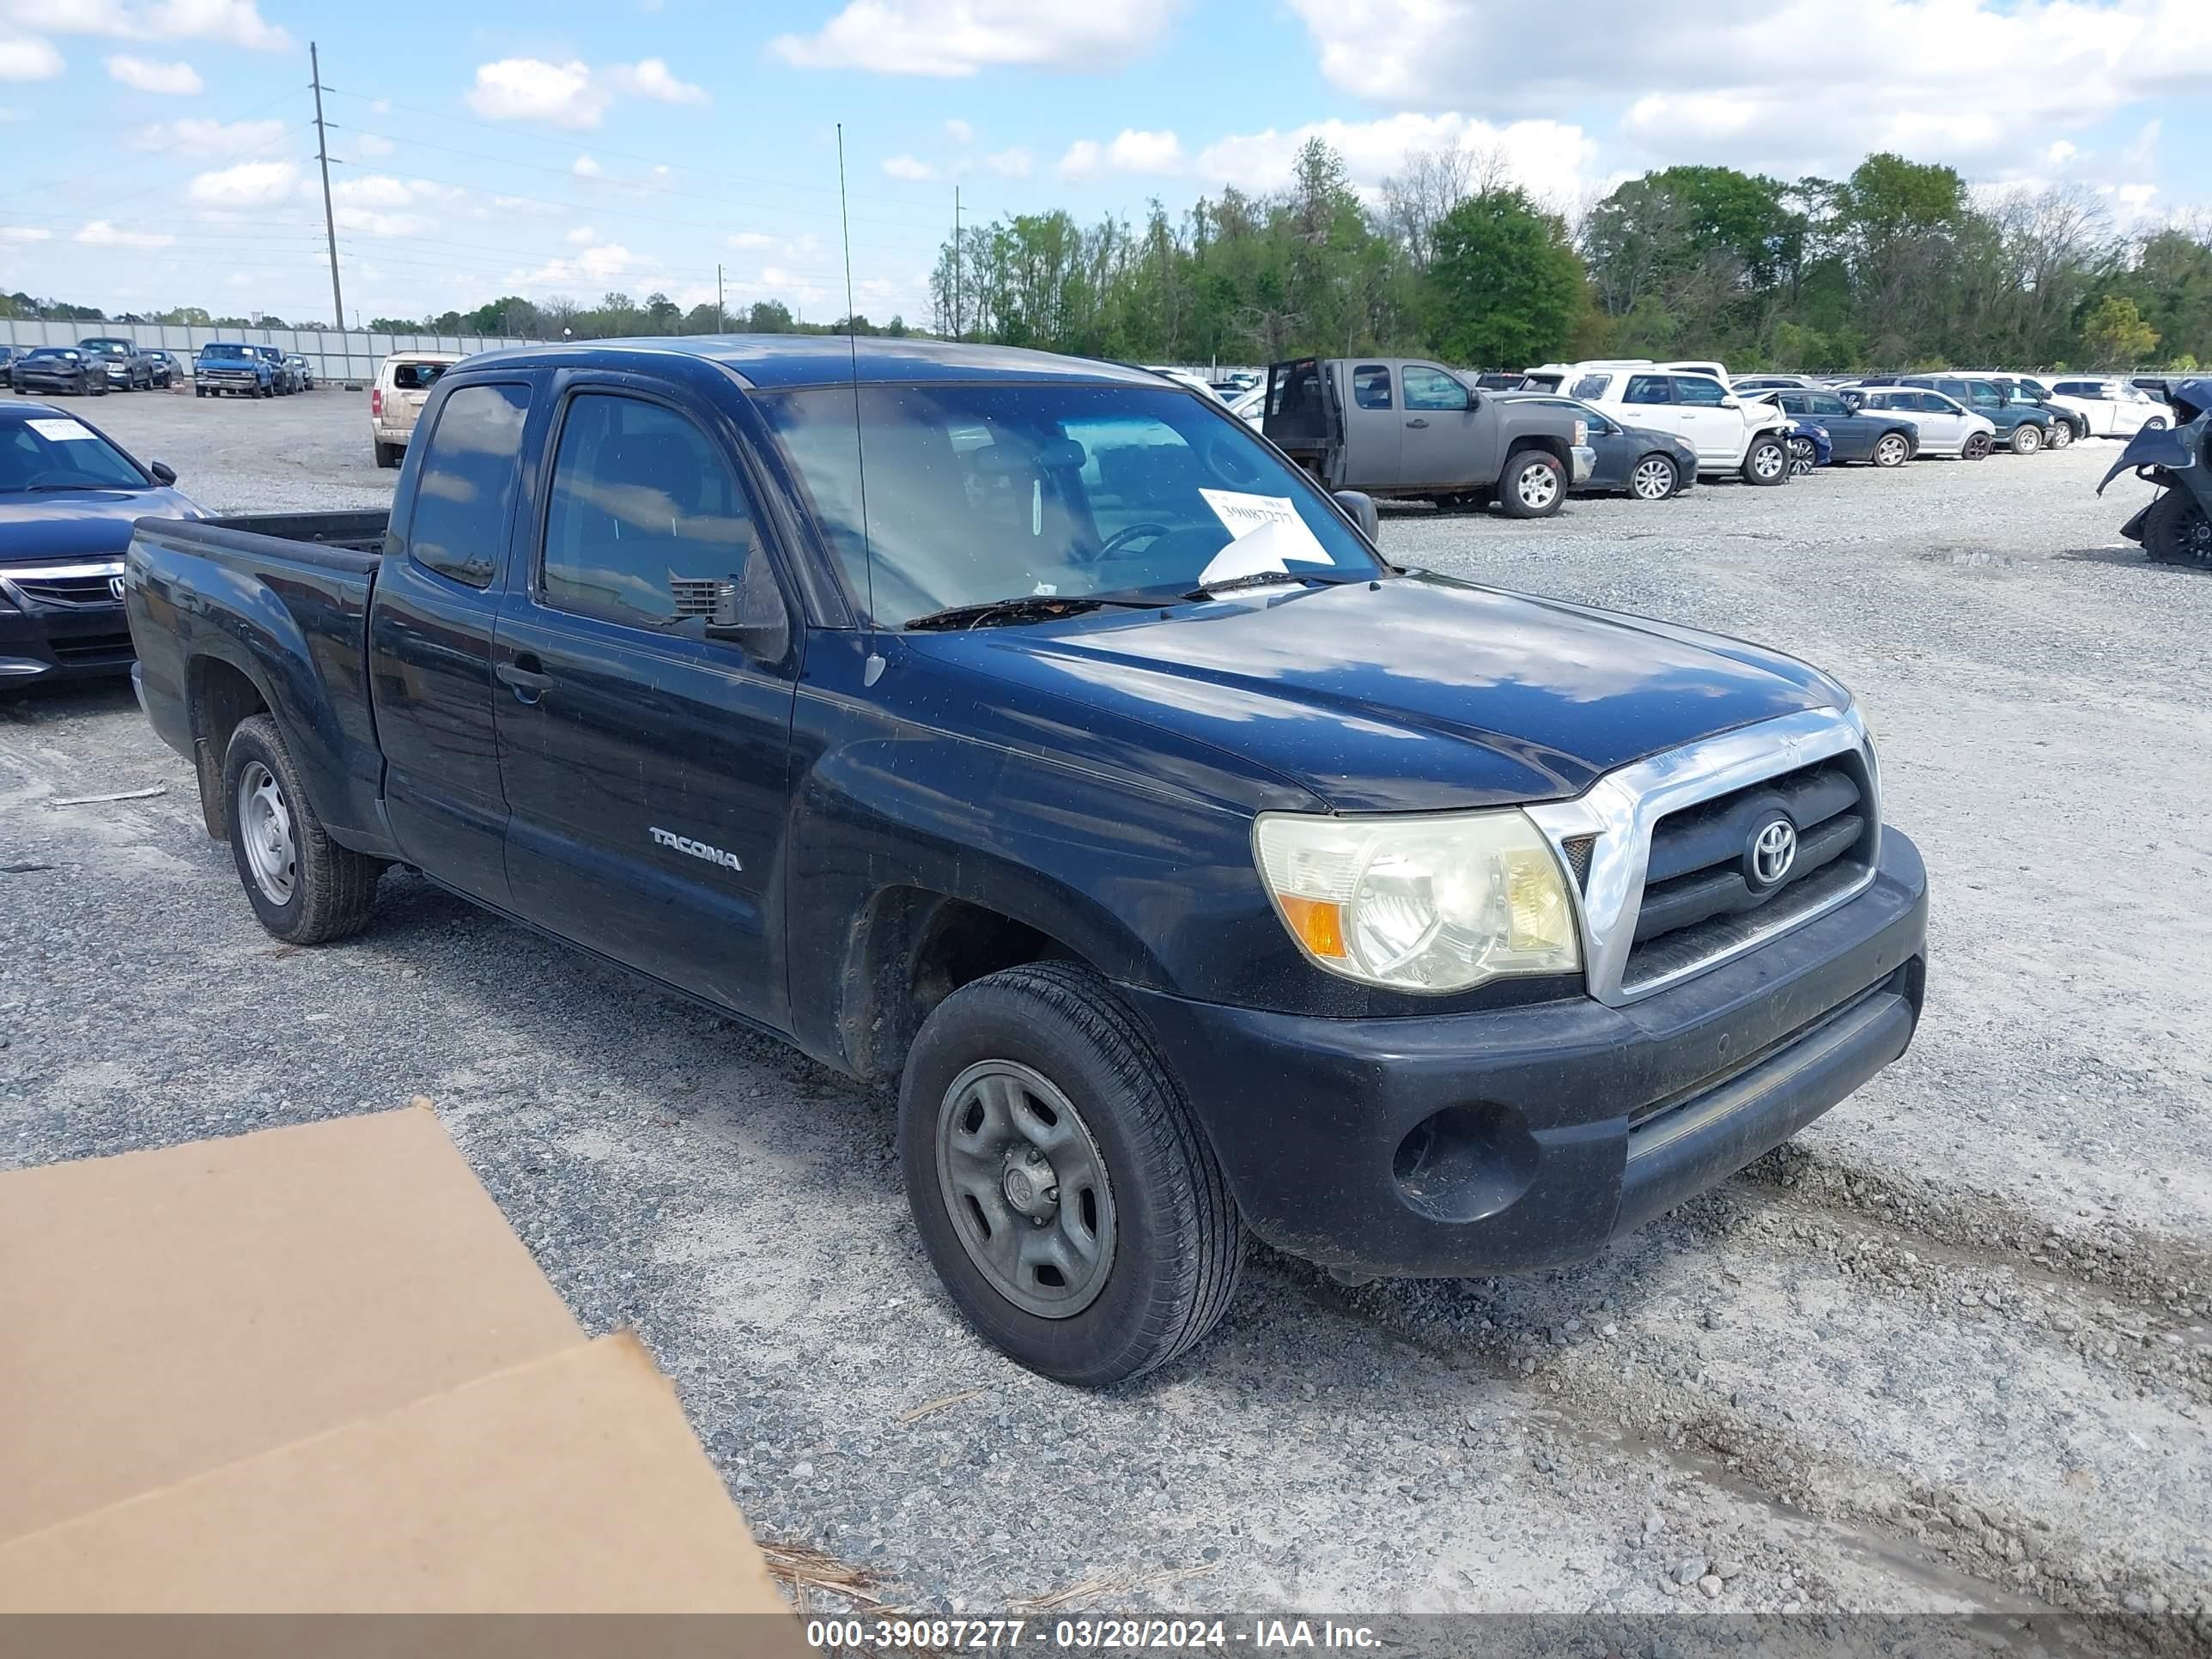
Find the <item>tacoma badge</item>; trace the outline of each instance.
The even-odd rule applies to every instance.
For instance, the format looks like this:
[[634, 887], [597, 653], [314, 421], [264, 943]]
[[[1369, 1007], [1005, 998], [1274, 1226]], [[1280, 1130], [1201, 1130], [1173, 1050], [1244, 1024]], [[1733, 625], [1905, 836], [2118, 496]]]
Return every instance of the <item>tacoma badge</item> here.
[[741, 871], [744, 866], [735, 854], [668, 831], [658, 827], [651, 827], [648, 833], [655, 842], [689, 855], [724, 866], [734, 871]]

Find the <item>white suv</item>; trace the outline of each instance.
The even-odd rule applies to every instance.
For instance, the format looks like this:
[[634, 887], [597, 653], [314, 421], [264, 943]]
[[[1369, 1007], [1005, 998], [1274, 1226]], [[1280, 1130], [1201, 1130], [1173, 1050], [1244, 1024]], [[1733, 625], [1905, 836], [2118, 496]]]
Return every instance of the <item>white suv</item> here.
[[1696, 452], [1700, 476], [1737, 472], [1748, 483], [1778, 486], [1789, 478], [1786, 437], [1790, 417], [1770, 401], [1740, 398], [1710, 370], [1716, 366], [1589, 362], [1549, 366], [1531, 374], [1561, 373], [1565, 394], [1596, 405], [1626, 426], [1667, 431], [1686, 440]]
[[[2170, 407], [2124, 380], [2111, 378], [2058, 378], [2046, 383], [2051, 402], [2086, 416], [2090, 435], [2125, 439], [2146, 427], [2162, 428], [2171, 423]], [[2033, 389], [2036, 382], [2025, 377], [2017, 377], [2024, 386]]]
[[1909, 386], [1845, 387], [1838, 389], [1846, 403], [1857, 410], [1910, 419], [1919, 431], [1917, 457], [1925, 459], [1980, 459], [1990, 453], [1995, 443], [1996, 426], [1990, 419], [1970, 410], [1950, 396], [1929, 388]]
[[370, 392], [370, 413], [375, 464], [381, 468], [398, 468], [416, 422], [434, 385], [449, 366], [461, 361], [461, 354], [434, 351], [413, 351], [392, 354], [383, 361]]

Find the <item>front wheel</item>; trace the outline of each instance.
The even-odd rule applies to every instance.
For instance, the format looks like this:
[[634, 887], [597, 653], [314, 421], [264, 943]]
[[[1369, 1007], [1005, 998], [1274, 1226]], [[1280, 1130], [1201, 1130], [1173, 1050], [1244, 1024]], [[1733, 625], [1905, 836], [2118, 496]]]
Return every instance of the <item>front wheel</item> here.
[[1504, 515], [1520, 520], [1551, 517], [1559, 512], [1566, 494], [1566, 472], [1564, 465], [1548, 452], [1531, 450], [1510, 457], [1498, 488], [1498, 500]]
[[2141, 430], [2165, 430], [2169, 423], [2164, 416], [2154, 416], [2144, 421]]
[[2209, 519], [2204, 508], [2177, 489], [2169, 489], [2152, 507], [2145, 520], [2142, 544], [2152, 561], [2164, 562], [2191, 562], [2212, 567], [2212, 519]]
[[223, 776], [228, 831], [236, 867], [257, 917], [270, 933], [290, 944], [316, 944], [348, 936], [366, 925], [382, 863], [333, 842], [323, 830], [273, 718], [261, 714], [240, 722], [226, 749]]
[[2071, 422], [2058, 420], [2052, 424], [2048, 439], [2049, 447], [2055, 451], [2069, 447], [2075, 436]]
[[1876, 467], [1887, 469], [1901, 466], [1911, 458], [1912, 446], [1902, 434], [1892, 432], [1884, 434], [1875, 446], [1871, 459]]
[[1631, 473], [1629, 480], [1630, 494], [1638, 500], [1654, 501], [1667, 499], [1675, 494], [1680, 486], [1680, 473], [1674, 463], [1666, 456], [1648, 455], [1639, 460]]
[[1971, 434], [1964, 441], [1960, 456], [1963, 460], [1978, 461], [1987, 459], [1993, 451], [1993, 441], [1989, 434], [1978, 432]]
[[2024, 422], [2014, 429], [2009, 440], [2009, 447], [2017, 456], [2035, 453], [2042, 446], [2042, 434], [2040, 429], [2032, 422]]
[[1786, 447], [1781, 440], [1770, 434], [1754, 439], [1741, 465], [1741, 476], [1747, 483], [1765, 486], [1780, 485], [1788, 479], [1790, 471]]
[[929, 1015], [908, 1056], [902, 1085], [899, 1139], [907, 1193], [923, 1247], [954, 1302], [980, 1334], [1025, 1368], [1077, 1386], [1103, 1387], [1146, 1373], [1194, 1346], [1217, 1322], [1232, 1299], [1243, 1255], [1243, 1226], [1221, 1173], [1176, 1084], [1132, 1014], [1102, 979], [1070, 963], [1040, 963], [994, 973], [954, 991]]
[[1818, 463], [1818, 448], [1811, 438], [1800, 435], [1790, 438], [1787, 441], [1790, 460], [1790, 471], [1793, 477], [1806, 477], [1815, 471]]

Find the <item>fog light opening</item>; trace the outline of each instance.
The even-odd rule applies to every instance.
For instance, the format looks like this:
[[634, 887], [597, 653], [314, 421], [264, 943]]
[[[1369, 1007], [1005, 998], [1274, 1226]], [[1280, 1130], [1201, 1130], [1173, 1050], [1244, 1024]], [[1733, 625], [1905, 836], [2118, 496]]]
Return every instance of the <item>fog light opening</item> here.
[[1393, 1172], [1404, 1202], [1420, 1213], [1443, 1221], [1468, 1222], [1495, 1214], [1516, 1201], [1534, 1181], [1538, 1160], [1537, 1146], [1515, 1110], [1499, 1104], [1447, 1107], [1415, 1125], [1401, 1141], [1393, 1158]]

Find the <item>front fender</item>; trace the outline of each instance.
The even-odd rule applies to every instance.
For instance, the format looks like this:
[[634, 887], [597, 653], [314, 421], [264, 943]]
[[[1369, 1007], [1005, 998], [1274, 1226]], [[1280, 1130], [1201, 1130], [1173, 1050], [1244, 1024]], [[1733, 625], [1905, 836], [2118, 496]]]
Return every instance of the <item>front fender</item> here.
[[2097, 493], [2100, 496], [2112, 480], [2124, 471], [2144, 468], [2161, 468], [2172, 472], [2183, 472], [2198, 464], [2191, 441], [2191, 428], [2147, 428], [2138, 431], [2098, 486]]

